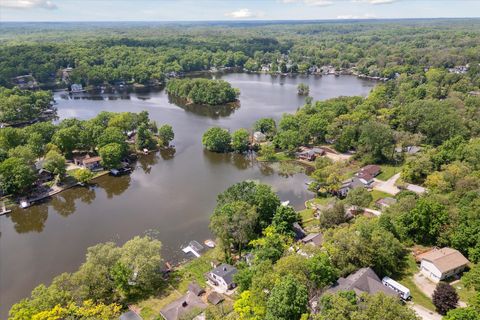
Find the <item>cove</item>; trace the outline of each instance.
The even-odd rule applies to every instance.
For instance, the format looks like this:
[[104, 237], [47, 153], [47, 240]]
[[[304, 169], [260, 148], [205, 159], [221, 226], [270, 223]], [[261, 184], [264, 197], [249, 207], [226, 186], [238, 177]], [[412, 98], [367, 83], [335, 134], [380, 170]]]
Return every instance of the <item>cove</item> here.
[[151, 118], [160, 125], [167, 123], [172, 125], [175, 133], [175, 152], [161, 152], [140, 158], [132, 175], [115, 178], [108, 176], [97, 179], [94, 187], [70, 189], [41, 204], [25, 209], [15, 209], [10, 215], [0, 217], [0, 318], [5, 319], [12, 304], [29, 295], [31, 290], [40, 283], [49, 284], [53, 277], [63, 272], [75, 271], [84, 260], [87, 247], [101, 242], [112, 241], [122, 243], [137, 235], [149, 234], [163, 242], [162, 255], [167, 261], [177, 261], [184, 258], [180, 248], [191, 240], [203, 241], [211, 236], [208, 229], [209, 217], [215, 205], [217, 194], [236, 182], [247, 180], [259, 181], [271, 185], [283, 201], [287, 200], [298, 209], [302, 208], [304, 202], [313, 196], [306, 188], [307, 176], [301, 173], [282, 177], [274, 165], [259, 163], [252, 158], [239, 155], [215, 154], [204, 150], [201, 144], [201, 136], [208, 127], [218, 126], [234, 130], [241, 128], [250, 128], [257, 119], [264, 117], [272, 117], [278, 120], [284, 112], [294, 112], [302, 105], [305, 98], [297, 95], [297, 85], [301, 82], [310, 85], [310, 94], [316, 101], [340, 96], [367, 95], [377, 83], [352, 76], [307, 76], [285, 77], [259, 74], [232, 73], [214, 76], [229, 82], [241, 91], [239, 108], [184, 106], [175, 104], [164, 91], [142, 93], [75, 96], [75, 99], [63, 93], [55, 93], [60, 119], [75, 117], [87, 120], [102, 111], [121, 112], [125, 111], [136, 112], [147, 110]]

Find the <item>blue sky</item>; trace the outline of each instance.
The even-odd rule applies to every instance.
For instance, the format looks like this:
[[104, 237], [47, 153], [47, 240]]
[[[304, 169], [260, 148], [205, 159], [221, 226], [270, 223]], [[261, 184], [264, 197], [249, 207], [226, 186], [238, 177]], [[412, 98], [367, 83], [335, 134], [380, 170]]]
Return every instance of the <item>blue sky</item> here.
[[314, 19], [354, 19], [377, 18], [381, 19], [402, 18], [470, 17], [480, 17], [480, 0], [242, 0], [109, 0], [0, 0], [0, 21], [172, 21], [181, 20], [185, 21], [218, 20], [291, 20]]

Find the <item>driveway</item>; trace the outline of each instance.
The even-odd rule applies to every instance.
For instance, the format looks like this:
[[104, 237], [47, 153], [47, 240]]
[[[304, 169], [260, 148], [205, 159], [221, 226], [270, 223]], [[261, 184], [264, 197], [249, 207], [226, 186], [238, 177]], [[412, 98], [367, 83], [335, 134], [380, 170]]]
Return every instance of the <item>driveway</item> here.
[[436, 284], [431, 281], [420, 272], [417, 272], [414, 276], [413, 278], [414, 282], [419, 289], [426, 295], [429, 297], [432, 297], [434, 291], [436, 286]]
[[400, 177], [401, 173], [397, 173], [386, 181], [375, 179], [375, 183], [373, 187], [373, 189], [379, 191], [391, 194], [391, 195], [395, 195], [399, 193], [400, 189], [399, 188], [395, 186], [395, 184]]
[[415, 312], [421, 319], [426, 320], [441, 320], [442, 316], [439, 314], [429, 310], [417, 304], [410, 303], [408, 304], [411, 309], [415, 311]]

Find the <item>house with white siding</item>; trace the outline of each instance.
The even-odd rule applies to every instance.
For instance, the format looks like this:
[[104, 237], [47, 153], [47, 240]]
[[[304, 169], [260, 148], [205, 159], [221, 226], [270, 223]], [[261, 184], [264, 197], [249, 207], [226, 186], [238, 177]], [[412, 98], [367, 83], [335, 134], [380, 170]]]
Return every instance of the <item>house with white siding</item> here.
[[417, 257], [420, 261], [421, 272], [427, 277], [434, 282], [438, 282], [461, 273], [469, 265], [469, 261], [457, 250], [448, 247], [439, 249], [435, 248], [432, 250], [422, 254]]

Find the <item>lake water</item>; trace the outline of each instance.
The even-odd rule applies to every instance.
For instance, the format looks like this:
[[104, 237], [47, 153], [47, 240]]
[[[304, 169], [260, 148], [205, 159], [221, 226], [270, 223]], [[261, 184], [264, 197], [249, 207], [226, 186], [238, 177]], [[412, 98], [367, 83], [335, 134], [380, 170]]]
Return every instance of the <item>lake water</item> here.
[[304, 98], [297, 95], [295, 86], [302, 81], [310, 86], [310, 94], [316, 101], [339, 96], [367, 95], [376, 83], [351, 76], [294, 77], [242, 74], [226, 74], [218, 77], [228, 81], [241, 91], [239, 108], [232, 111], [227, 108], [210, 109], [190, 107], [179, 107], [169, 100], [164, 91], [143, 94], [111, 95], [104, 96], [100, 99], [71, 99], [59, 93], [55, 94], [60, 119], [74, 117], [89, 120], [102, 110], [118, 112], [128, 111], [135, 112], [146, 110], [159, 125], [166, 123], [173, 125], [175, 136], [175, 153], [159, 153], [141, 158], [132, 174], [117, 178], [106, 176], [97, 180], [93, 188], [74, 188], [59, 194], [43, 204], [37, 205], [25, 210], [17, 209], [10, 215], [0, 217], [0, 318], [5, 319], [11, 305], [20, 299], [27, 296], [34, 287], [41, 283], [49, 283], [55, 275], [76, 270], [84, 259], [87, 248], [100, 242], [114, 241], [120, 244], [137, 235], [150, 234], [163, 242], [162, 254], [165, 259], [175, 262], [184, 257], [180, 247], [192, 240], [202, 242], [211, 236], [208, 229], [209, 218], [216, 201], [216, 195], [234, 183], [245, 180], [257, 180], [271, 185], [283, 201], [288, 200], [299, 210], [312, 195], [306, 188], [307, 176], [301, 173], [290, 176], [281, 176], [274, 166], [262, 164], [245, 156], [216, 154], [205, 151], [201, 144], [201, 136], [206, 129], [213, 126], [219, 126], [233, 130], [244, 127], [249, 128], [259, 118], [272, 117], [278, 120], [284, 112], [293, 112], [303, 104]]

